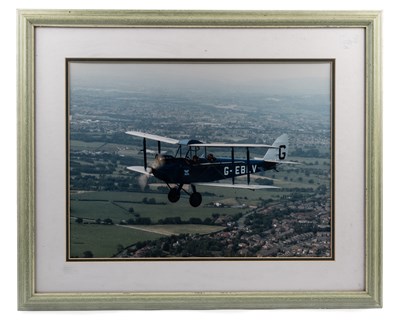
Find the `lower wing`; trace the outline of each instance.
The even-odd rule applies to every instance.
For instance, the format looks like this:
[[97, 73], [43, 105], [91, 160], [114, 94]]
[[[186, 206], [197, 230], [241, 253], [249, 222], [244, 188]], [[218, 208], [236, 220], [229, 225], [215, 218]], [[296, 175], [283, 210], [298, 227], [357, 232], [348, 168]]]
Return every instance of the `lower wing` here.
[[129, 166], [131, 167], [127, 167], [126, 169], [146, 175], [152, 175], [152, 174], [144, 169], [144, 167], [140, 166]]
[[254, 157], [254, 160], [258, 160], [263, 161], [270, 163], [282, 164], [286, 164], [299, 165], [303, 163], [291, 161], [279, 160], [266, 160], [263, 158], [258, 157]]
[[224, 187], [238, 189], [260, 190], [263, 189], [279, 189], [279, 187], [274, 186], [262, 185], [258, 185], [238, 184], [234, 184], [214, 183], [194, 183], [194, 185], [199, 186], [203, 186], [220, 187]]

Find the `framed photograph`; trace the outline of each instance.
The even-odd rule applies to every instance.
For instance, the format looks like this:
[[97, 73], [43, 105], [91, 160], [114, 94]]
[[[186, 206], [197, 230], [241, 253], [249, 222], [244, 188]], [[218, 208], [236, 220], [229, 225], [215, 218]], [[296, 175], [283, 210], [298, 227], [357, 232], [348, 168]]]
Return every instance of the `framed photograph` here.
[[18, 180], [19, 202], [19, 309], [24, 310], [302, 308], [369, 308], [381, 306], [381, 110], [380, 12], [314, 12], [56, 11], [19, 11], [19, 103]]
[[[141, 259], [145, 258], [194, 260], [215, 259], [333, 259], [333, 170], [334, 145], [332, 132], [334, 60], [215, 60], [209, 59], [171, 60], [92, 60], [68, 59], [67, 64], [68, 120], [67, 147], [68, 230], [67, 260]], [[294, 150], [289, 152], [289, 137]]]

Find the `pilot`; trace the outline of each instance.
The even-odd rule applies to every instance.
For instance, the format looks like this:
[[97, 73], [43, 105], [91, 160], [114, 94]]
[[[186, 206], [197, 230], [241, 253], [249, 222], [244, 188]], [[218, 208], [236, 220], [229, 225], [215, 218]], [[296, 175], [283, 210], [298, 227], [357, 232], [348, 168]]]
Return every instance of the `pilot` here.
[[211, 153], [207, 155], [207, 160], [210, 162], [214, 162], [216, 159], [213, 155], [212, 153]]
[[198, 163], [199, 161], [199, 157], [196, 155], [194, 155], [192, 159], [194, 163]]

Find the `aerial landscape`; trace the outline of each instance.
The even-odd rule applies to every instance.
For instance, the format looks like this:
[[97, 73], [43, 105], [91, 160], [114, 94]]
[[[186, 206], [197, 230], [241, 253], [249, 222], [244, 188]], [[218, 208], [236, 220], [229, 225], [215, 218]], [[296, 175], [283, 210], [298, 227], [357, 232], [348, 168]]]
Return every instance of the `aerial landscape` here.
[[[159, 61], [92, 62], [71, 60], [68, 67], [68, 114], [69, 124], [67, 149], [69, 156], [67, 227], [68, 240], [67, 260], [127, 259], [334, 259], [333, 231], [334, 219], [332, 196], [333, 185], [332, 96], [331, 84], [332, 66], [330, 61], [269, 63], [221, 62], [188, 61], [183, 62]], [[143, 140], [125, 133], [132, 130], [175, 139], [194, 139], [209, 143], [272, 144], [277, 137], [287, 133], [289, 140], [286, 159], [299, 164], [281, 164], [274, 170], [251, 174], [251, 184], [278, 187], [273, 189], [253, 190], [198, 186], [203, 198], [199, 207], [192, 207], [188, 200], [189, 196], [183, 192], [179, 201], [173, 203], [168, 200], [168, 186], [162, 181], [152, 176], [143, 181], [143, 175], [126, 169], [131, 166], [143, 166]], [[147, 160], [150, 164], [157, 155], [157, 141], [147, 141]], [[162, 153], [174, 156], [177, 150], [175, 146], [161, 142]], [[211, 152], [218, 157], [230, 157], [230, 149], [215, 147]], [[267, 150], [260, 148], [251, 148], [250, 158], [262, 157]], [[236, 149], [235, 157], [246, 158], [245, 150]], [[247, 183], [245, 175], [236, 179], [238, 183]]]

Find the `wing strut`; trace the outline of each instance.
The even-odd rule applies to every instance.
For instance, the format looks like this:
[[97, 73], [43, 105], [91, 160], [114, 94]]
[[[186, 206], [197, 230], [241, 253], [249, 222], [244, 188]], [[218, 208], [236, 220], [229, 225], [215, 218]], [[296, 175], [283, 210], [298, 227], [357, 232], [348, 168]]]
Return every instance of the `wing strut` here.
[[249, 147], [246, 148], [247, 160], [247, 183], [249, 186], [250, 182], [250, 162]]
[[147, 167], [147, 158], [146, 143], [146, 138], [143, 138], [143, 148], [144, 154], [143, 152], [144, 156], [144, 168], [146, 171]]
[[[232, 167], [232, 171], [233, 169], [234, 171], [233, 167], [234, 169], [234, 147], [232, 147], [231, 149], [231, 153]], [[235, 172], [233, 171], [232, 173], [232, 184], [235, 184]]]

